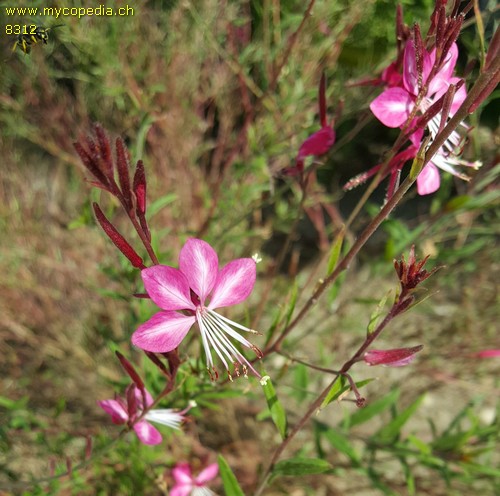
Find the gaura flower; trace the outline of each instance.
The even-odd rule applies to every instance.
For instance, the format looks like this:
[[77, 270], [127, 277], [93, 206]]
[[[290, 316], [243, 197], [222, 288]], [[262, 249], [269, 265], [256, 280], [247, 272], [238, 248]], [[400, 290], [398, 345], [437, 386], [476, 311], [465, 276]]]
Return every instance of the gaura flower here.
[[239, 376], [241, 367], [245, 376], [249, 368], [259, 377], [258, 373], [228, 338], [229, 336], [244, 346], [251, 349], [261, 358], [262, 354], [260, 350], [237, 332], [235, 328], [246, 332], [255, 333], [257, 332], [230, 320], [216, 312], [215, 309], [237, 304], [243, 301], [250, 295], [256, 281], [256, 262], [251, 258], [243, 258], [234, 260], [219, 270], [217, 254], [209, 244], [199, 239], [189, 239], [182, 248], [179, 257], [179, 269], [170, 266], [158, 265], [145, 269], [141, 273], [147, 293], [156, 305], [163, 309], [136, 330], [132, 336], [132, 343], [140, 348], [150, 352], [165, 353], [177, 348], [193, 325], [197, 322], [206, 356], [208, 370], [212, 378], [217, 378], [218, 374], [213, 362], [211, 348], [213, 348], [227, 370], [229, 379], [233, 380], [228, 363], [234, 364], [234, 373]]
[[[411, 40], [406, 43], [403, 60], [403, 76], [401, 81], [394, 86], [387, 82], [389, 87], [370, 104], [370, 108], [375, 116], [386, 126], [394, 128], [403, 126], [407, 121], [414, 108], [420, 91], [414, 42]], [[417, 189], [420, 196], [435, 192], [440, 186], [439, 168], [465, 180], [469, 180], [468, 176], [458, 171], [456, 166], [465, 166], [477, 168], [482, 164], [478, 162], [471, 163], [459, 158], [462, 138], [457, 131], [453, 132], [433, 158], [423, 169], [417, 179]], [[427, 81], [435, 63], [436, 53], [435, 49], [430, 52], [424, 50], [423, 57], [422, 83], [428, 82], [426, 95], [422, 98], [418, 105], [418, 110], [422, 115], [438, 100], [446, 93], [450, 85], [459, 83], [461, 79], [453, 76], [454, 71], [458, 56], [458, 46], [453, 43], [442, 66], [431, 79]], [[461, 85], [455, 93], [448, 116], [453, 116], [465, 99], [466, 95], [465, 85]], [[433, 140], [439, 132], [442, 116], [440, 112], [427, 123], [431, 135]], [[418, 148], [424, 131], [420, 130], [410, 138], [414, 146]], [[466, 124], [462, 123], [463, 128], [469, 129]]]
[[407, 365], [414, 360], [416, 353], [422, 350], [423, 346], [419, 345], [414, 347], [406, 348], [383, 350], [376, 350], [376, 349], [367, 351], [363, 356], [363, 360], [370, 366], [381, 365], [392, 367], [398, 367]]
[[191, 466], [187, 463], [181, 463], [176, 465], [172, 471], [175, 483], [170, 492], [170, 496], [210, 496], [216, 494], [205, 486], [207, 483], [217, 477], [219, 470], [218, 464], [215, 463], [208, 466], [195, 477], [192, 474]]
[[[110, 415], [113, 423], [119, 425], [126, 424], [133, 429], [142, 443], [148, 445], [156, 445], [162, 442], [162, 437], [160, 433], [150, 422], [153, 422], [164, 425], [173, 429], [179, 429], [180, 424], [184, 420], [187, 409], [181, 412], [171, 409], [156, 409], [150, 410], [139, 420], [144, 410], [153, 404], [153, 399], [148, 391], [144, 389], [144, 397], [139, 389], [132, 385], [127, 390], [127, 400], [119, 397], [96, 402], [104, 411]], [[135, 391], [130, 391], [131, 387]]]

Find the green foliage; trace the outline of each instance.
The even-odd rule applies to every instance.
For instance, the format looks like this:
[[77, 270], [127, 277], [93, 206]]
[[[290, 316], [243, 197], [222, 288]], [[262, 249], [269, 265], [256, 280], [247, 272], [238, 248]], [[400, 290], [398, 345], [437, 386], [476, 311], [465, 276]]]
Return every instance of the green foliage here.
[[223, 482], [224, 488], [226, 495], [245, 496], [236, 478], [227, 462], [222, 455], [218, 454], [218, 461], [220, 473]]

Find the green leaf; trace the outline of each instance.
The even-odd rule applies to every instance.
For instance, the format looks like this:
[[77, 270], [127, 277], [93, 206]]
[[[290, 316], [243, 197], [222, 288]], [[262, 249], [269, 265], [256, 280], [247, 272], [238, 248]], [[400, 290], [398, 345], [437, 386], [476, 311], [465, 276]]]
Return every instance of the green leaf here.
[[310, 458], [296, 457], [278, 462], [274, 467], [272, 471], [272, 477], [281, 476], [299, 476], [323, 473], [333, 468], [326, 460], [315, 458]]
[[349, 417], [349, 426], [352, 427], [364, 423], [377, 415], [383, 411], [388, 408], [396, 402], [399, 396], [400, 391], [397, 389], [395, 389], [386, 396], [369, 404], [363, 408], [359, 409]]
[[224, 457], [219, 454], [218, 457], [218, 463], [221, 477], [226, 495], [237, 496], [245, 496], [236, 478]]
[[421, 394], [415, 401], [375, 434], [373, 438], [382, 443], [388, 443], [394, 440], [399, 434], [402, 427], [412, 416], [419, 407], [425, 397], [425, 394]]
[[309, 381], [308, 380], [308, 368], [302, 364], [298, 364], [294, 370], [294, 381], [293, 379], [295, 389], [292, 394], [300, 402], [304, 401], [308, 397], [308, 392], [307, 390]]
[[278, 430], [282, 438], [285, 439], [287, 434], [287, 422], [286, 413], [282, 405], [279, 401], [274, 387], [270, 378], [264, 375], [264, 376], [261, 382], [268, 406], [269, 410], [270, 410], [272, 419]]
[[360, 460], [360, 455], [356, 451], [352, 445], [348, 437], [344, 434], [338, 429], [331, 428], [324, 424], [317, 422], [315, 424], [316, 429], [320, 436], [325, 437], [336, 450], [346, 455], [350, 460], [356, 464], [359, 464]]
[[173, 202], [177, 199], [177, 195], [175, 193], [171, 193], [160, 197], [149, 205], [148, 204], [147, 213], [149, 218], [153, 217], [157, 213], [165, 207]]
[[367, 336], [373, 333], [378, 323], [379, 319], [382, 314], [387, 300], [391, 292], [392, 291], [388, 291], [382, 298], [379, 302], [376, 308], [372, 314], [371, 314], [369, 322], [367, 328]]
[[[346, 379], [342, 378], [336, 381], [330, 390], [320, 406], [320, 410], [327, 406], [328, 404], [337, 399], [344, 393], [351, 388], [349, 384], [345, 385], [345, 380]], [[376, 379], [370, 378], [355, 383], [358, 390]]]
[[326, 276], [330, 276], [337, 264], [341, 251], [345, 234], [345, 226], [342, 226], [333, 243], [331, 249], [327, 267], [327, 271]]

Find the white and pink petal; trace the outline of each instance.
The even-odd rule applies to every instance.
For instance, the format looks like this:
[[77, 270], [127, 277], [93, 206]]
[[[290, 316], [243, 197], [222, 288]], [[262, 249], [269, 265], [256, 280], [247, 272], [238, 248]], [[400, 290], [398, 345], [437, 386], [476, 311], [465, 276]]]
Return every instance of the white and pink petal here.
[[162, 309], [167, 311], [174, 310], [195, 309], [195, 306], [191, 300], [189, 283], [184, 274], [179, 270], [169, 266], [160, 265], [156, 265], [142, 270], [141, 274], [147, 293], [156, 305]]
[[178, 347], [195, 321], [195, 316], [186, 316], [176, 312], [158, 312], [146, 322], [140, 326], [132, 335], [132, 344], [146, 351], [159, 353], [168, 352]]
[[199, 473], [199, 475], [194, 479], [197, 484], [205, 485], [212, 480], [218, 475], [219, 471], [219, 467], [217, 463], [214, 463], [209, 465]]
[[413, 108], [414, 104], [412, 96], [405, 89], [398, 87], [393, 87], [387, 89], [371, 102], [370, 108], [373, 113], [385, 126], [393, 128], [400, 127], [405, 123]]
[[425, 195], [433, 193], [439, 189], [440, 185], [440, 177], [438, 168], [432, 163], [428, 163], [423, 169], [419, 175], [417, 179], [417, 190], [419, 195]]
[[133, 428], [137, 435], [139, 439], [143, 444], [150, 445], [156, 445], [162, 443], [162, 437], [159, 431], [153, 426], [148, 422], [143, 420], [134, 424]]
[[218, 257], [214, 249], [206, 242], [202, 240], [192, 238], [187, 240], [180, 253], [179, 260], [179, 267], [181, 271], [186, 277], [190, 287], [198, 296], [203, 303], [214, 287], [218, 272]]
[[256, 264], [254, 260], [250, 258], [243, 258], [234, 260], [226, 265], [219, 273], [211, 298], [208, 308], [213, 309], [237, 304], [243, 301], [249, 296], [253, 289], [256, 278]]
[[97, 404], [107, 413], [112, 417], [112, 422], [119, 425], [127, 422], [129, 417], [128, 413], [123, 405], [119, 401], [112, 399], [97, 401]]

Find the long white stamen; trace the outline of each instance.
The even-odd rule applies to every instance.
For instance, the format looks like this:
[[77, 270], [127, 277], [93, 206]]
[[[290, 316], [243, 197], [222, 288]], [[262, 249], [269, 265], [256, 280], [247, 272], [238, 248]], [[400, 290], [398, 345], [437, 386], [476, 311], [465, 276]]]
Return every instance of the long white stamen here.
[[[228, 348], [227, 344], [230, 344], [225, 336], [220, 336], [217, 329], [209, 319], [205, 318], [204, 323], [207, 329], [209, 329], [210, 335], [211, 336], [215, 347], [220, 349], [224, 353], [228, 359], [231, 363], [233, 360], [232, 354]], [[224, 362], [226, 366], [226, 369], [228, 369], [227, 364]], [[207, 317], [206, 315], [203, 317]]]
[[179, 413], [172, 409], [155, 409], [148, 411], [144, 417], [146, 420], [164, 425], [174, 429], [179, 429], [180, 424], [183, 420], [183, 416]]
[[218, 318], [228, 323], [229, 324], [242, 330], [248, 332], [255, 334], [258, 334], [258, 332], [252, 329], [246, 327], [231, 320], [227, 318], [208, 308], [207, 307], [207, 311], [212, 315], [214, 315]]
[[209, 345], [207, 339], [207, 333], [202, 319], [201, 316], [197, 315], [197, 321], [200, 329], [200, 333], [202, 337], [202, 341], [207, 361], [207, 367], [209, 370], [214, 367], [213, 365], [213, 361]]
[[[224, 320], [220, 319], [221, 316], [215, 312], [209, 311], [207, 318], [214, 322], [217, 327], [223, 330], [232, 337], [237, 340], [243, 345], [249, 348], [252, 347], [251, 343], [245, 338], [238, 333], [225, 323]], [[233, 323], [229, 321], [231, 324]]]
[[[214, 339], [205, 319], [204, 319], [202, 315], [198, 321], [200, 328], [201, 333], [206, 335], [207, 339], [215, 350], [217, 354], [225, 366], [226, 370], [228, 370], [228, 366], [226, 361]], [[211, 357], [211, 353], [209, 349], [207, 357], [207, 366], [208, 364], [208, 357], [210, 357], [210, 365], [214, 366]]]

